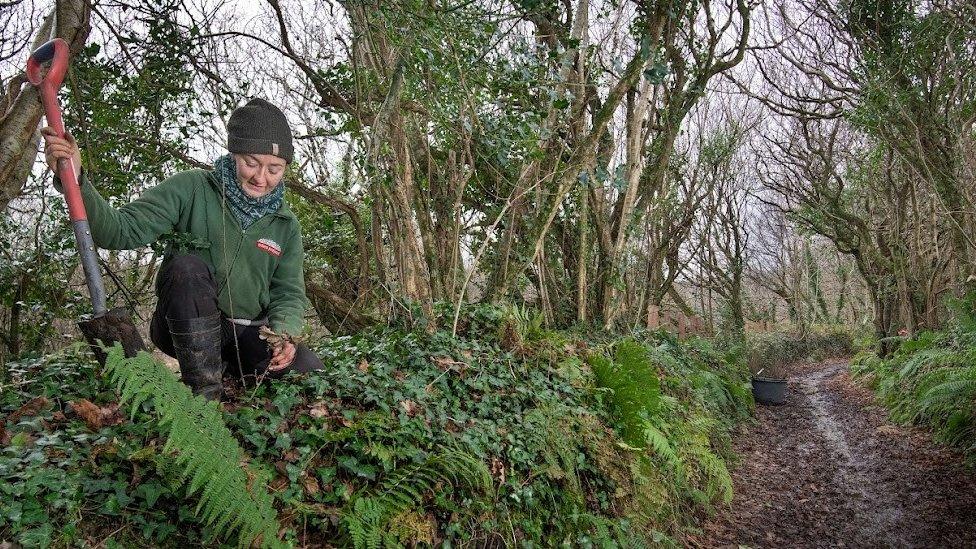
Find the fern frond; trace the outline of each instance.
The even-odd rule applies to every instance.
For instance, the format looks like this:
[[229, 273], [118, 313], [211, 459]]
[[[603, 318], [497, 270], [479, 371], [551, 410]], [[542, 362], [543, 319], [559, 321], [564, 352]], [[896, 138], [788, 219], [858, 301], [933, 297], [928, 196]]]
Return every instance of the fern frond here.
[[717, 456], [704, 445], [694, 446], [691, 452], [695, 457], [702, 469], [706, 474], [707, 479], [706, 492], [711, 497], [719, 496], [723, 502], [727, 505], [731, 503], [733, 495], [733, 482], [730, 474], [724, 461]]
[[[958, 407], [963, 403], [971, 403], [976, 395], [976, 367], [968, 368], [946, 368], [929, 374], [936, 380], [928, 379], [923, 379], [920, 385], [926, 387], [919, 402], [922, 409], [931, 413], [934, 408], [942, 407], [947, 405], [952, 408]], [[937, 376], [932, 374], [944, 374]]]
[[275, 511], [261, 479], [248, 487], [248, 468], [242, 466], [244, 453], [225, 424], [217, 404], [196, 396], [168, 370], [145, 352], [127, 359], [119, 345], [109, 350], [105, 368], [120, 394], [120, 402], [127, 404], [133, 417], [142, 403], [151, 402], [158, 415], [156, 427], [167, 438], [162, 451], [178, 466], [177, 471], [189, 494], [198, 496], [197, 512], [204, 524], [215, 526], [215, 535], [224, 535], [236, 530], [238, 534], [238, 544], [243, 547], [259, 544], [263, 547], [285, 546], [277, 537], [279, 528]]
[[679, 476], [684, 476], [684, 464], [669, 442], [668, 437], [659, 429], [648, 421], [645, 425], [645, 439], [649, 447], [653, 450], [654, 454], [661, 458], [672, 467]]
[[406, 467], [385, 481], [372, 493], [355, 498], [342, 513], [342, 523], [356, 549], [379, 549], [383, 543], [385, 527], [393, 517], [401, 514], [422, 503], [425, 498], [434, 491], [439, 483], [473, 492], [486, 492], [491, 486], [491, 476], [486, 466], [476, 457], [461, 451], [446, 451], [418, 464]]
[[645, 446], [644, 425], [647, 419], [657, 412], [661, 400], [660, 383], [656, 369], [651, 362], [649, 349], [631, 339], [626, 339], [617, 343], [613, 360], [595, 354], [589, 358], [590, 365], [594, 372], [598, 385], [612, 390], [610, 400], [620, 428], [621, 436], [630, 446]]

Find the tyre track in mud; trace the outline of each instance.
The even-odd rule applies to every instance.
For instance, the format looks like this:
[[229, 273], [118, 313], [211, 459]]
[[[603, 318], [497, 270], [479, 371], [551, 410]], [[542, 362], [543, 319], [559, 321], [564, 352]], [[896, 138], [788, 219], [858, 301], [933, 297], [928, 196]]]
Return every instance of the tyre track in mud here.
[[918, 429], [895, 426], [888, 421], [886, 411], [872, 402], [872, 393], [850, 379], [846, 361], [833, 361], [797, 368], [790, 378], [786, 405], [758, 408], [756, 424], [747, 426], [733, 441], [739, 461], [732, 471], [736, 495], [730, 507], [705, 523], [700, 534], [686, 537], [688, 547], [975, 547], [976, 539], [976, 470], [965, 468], [960, 455], [932, 442], [930, 434]]

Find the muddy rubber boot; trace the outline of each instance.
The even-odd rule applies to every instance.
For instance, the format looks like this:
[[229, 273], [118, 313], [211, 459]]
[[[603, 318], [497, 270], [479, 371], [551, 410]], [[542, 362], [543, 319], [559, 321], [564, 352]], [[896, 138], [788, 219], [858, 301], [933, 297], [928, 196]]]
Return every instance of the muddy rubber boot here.
[[221, 321], [219, 313], [211, 316], [184, 320], [166, 319], [172, 338], [173, 346], [180, 368], [182, 381], [188, 385], [194, 394], [202, 395], [209, 400], [220, 400], [223, 390], [222, 379], [224, 364], [221, 357], [222, 337]]

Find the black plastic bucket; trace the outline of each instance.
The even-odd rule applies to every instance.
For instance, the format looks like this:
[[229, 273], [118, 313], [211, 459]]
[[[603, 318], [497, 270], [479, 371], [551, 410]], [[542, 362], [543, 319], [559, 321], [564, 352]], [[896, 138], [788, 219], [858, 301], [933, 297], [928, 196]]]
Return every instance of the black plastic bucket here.
[[752, 388], [754, 397], [757, 402], [764, 405], [780, 405], [785, 403], [787, 381], [784, 379], [775, 379], [760, 377], [752, 377]]

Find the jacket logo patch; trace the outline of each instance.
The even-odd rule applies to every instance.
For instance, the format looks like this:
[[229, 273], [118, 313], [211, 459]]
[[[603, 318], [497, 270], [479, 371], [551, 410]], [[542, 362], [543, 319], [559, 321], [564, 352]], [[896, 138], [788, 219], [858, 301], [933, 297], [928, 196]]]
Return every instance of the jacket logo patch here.
[[267, 238], [263, 238], [258, 240], [256, 246], [263, 251], [267, 252], [267, 253], [276, 257], [280, 257], [282, 253], [281, 247], [273, 240]]

